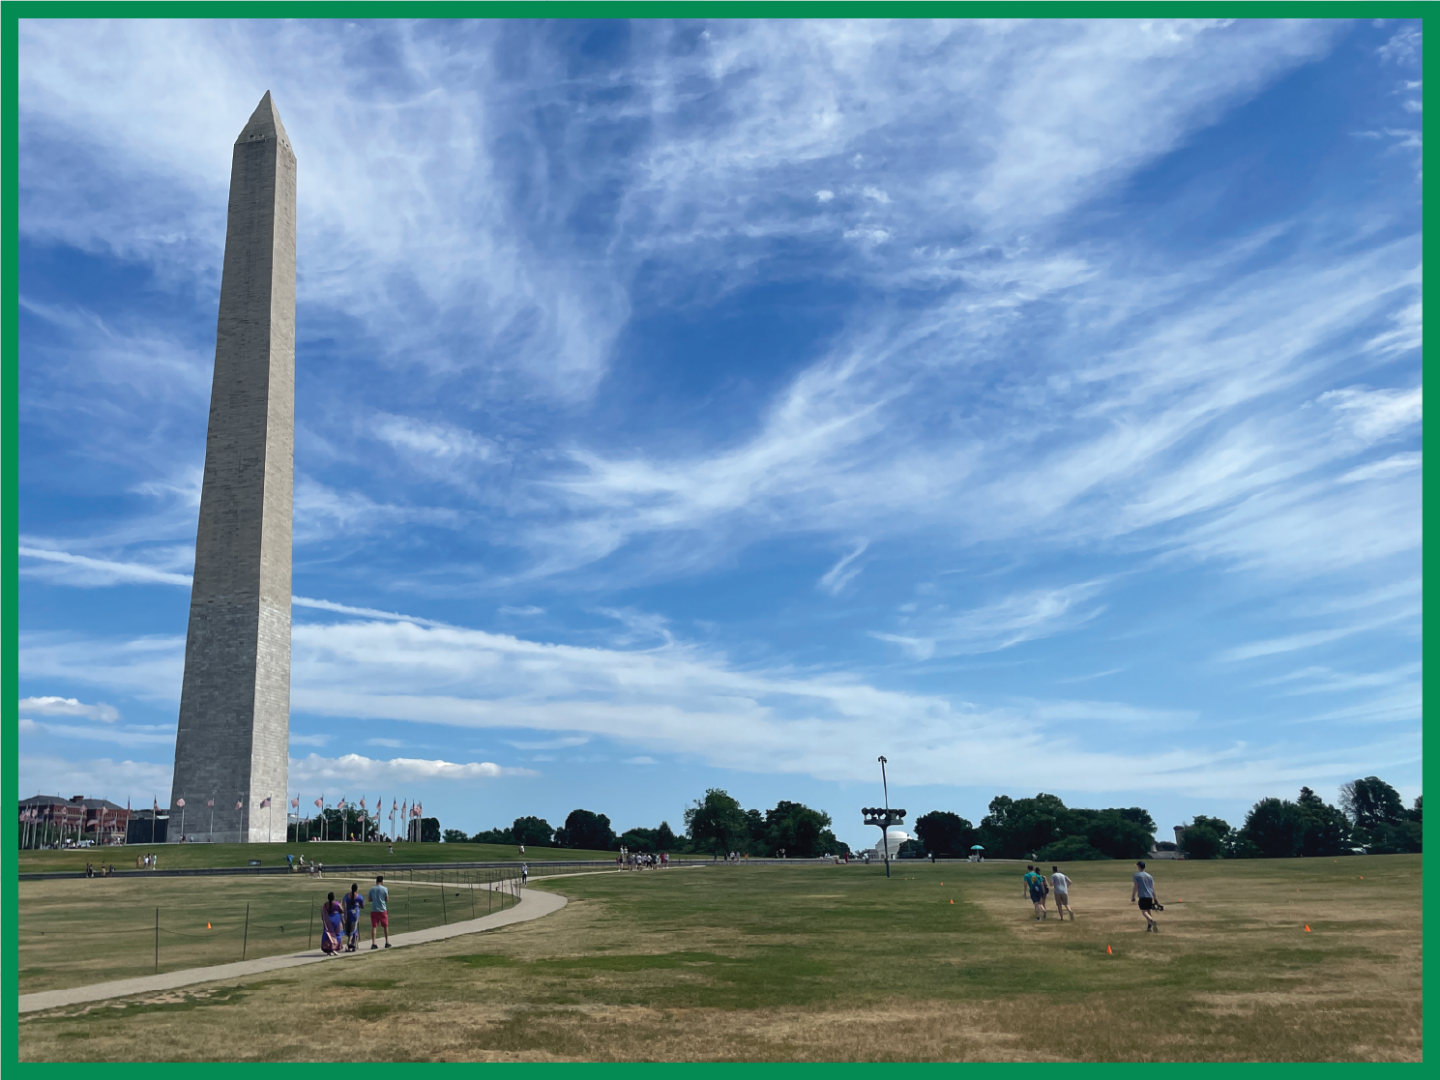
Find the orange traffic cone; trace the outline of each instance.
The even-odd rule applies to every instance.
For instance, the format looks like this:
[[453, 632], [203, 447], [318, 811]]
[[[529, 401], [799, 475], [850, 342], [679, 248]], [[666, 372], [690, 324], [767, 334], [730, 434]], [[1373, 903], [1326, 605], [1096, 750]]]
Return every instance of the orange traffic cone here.
[[208, 921], [207, 923], [207, 930], [211, 929], [212, 928], [210, 923]]
[[953, 904], [953, 899], [952, 899], [949, 901], [952, 906]]
[[1111, 946], [1107, 945], [1107, 954], [1112, 955], [1113, 955], [1113, 950]]
[[1304, 931], [1307, 932], [1312, 932], [1310, 927], [1309, 927], [1307, 923], [1304, 927]]

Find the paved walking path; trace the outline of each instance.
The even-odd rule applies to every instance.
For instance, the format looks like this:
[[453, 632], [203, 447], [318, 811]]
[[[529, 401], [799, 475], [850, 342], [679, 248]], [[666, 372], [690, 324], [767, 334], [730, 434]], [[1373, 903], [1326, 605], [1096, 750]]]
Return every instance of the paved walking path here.
[[[260, 958], [220, 965], [179, 970], [155, 975], [21, 995], [18, 1010], [22, 1014], [89, 1002], [174, 989], [197, 984], [253, 975], [327, 961], [361, 962], [372, 953], [362, 935], [360, 950], [355, 953], [325, 954], [319, 950]], [[525, 889], [518, 904], [512, 908], [474, 919], [391, 936], [392, 946], [399, 948], [470, 934], [543, 917], [562, 909], [567, 902], [564, 896], [545, 891]]]

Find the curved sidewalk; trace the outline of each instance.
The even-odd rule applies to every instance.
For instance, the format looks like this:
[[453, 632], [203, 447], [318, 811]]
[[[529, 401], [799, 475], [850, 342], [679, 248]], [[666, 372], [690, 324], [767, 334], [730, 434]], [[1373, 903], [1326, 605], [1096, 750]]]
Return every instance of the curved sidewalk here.
[[[215, 966], [184, 969], [156, 975], [40, 992], [19, 996], [19, 1013], [23, 1014], [83, 1003], [155, 992], [328, 961], [361, 962], [373, 952], [364, 945], [355, 953], [324, 954], [318, 950], [260, 958]], [[568, 901], [557, 893], [525, 889], [516, 907], [471, 920], [391, 936], [393, 947], [404, 947], [470, 934], [543, 917], [562, 909]]]

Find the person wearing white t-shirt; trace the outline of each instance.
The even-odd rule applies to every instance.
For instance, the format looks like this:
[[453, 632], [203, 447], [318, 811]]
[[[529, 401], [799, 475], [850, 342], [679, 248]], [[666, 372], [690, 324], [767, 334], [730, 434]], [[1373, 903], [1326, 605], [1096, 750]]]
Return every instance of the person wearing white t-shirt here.
[[1069, 878], [1059, 871], [1058, 867], [1052, 865], [1052, 874], [1050, 880], [1051, 887], [1054, 895], [1055, 903], [1060, 920], [1063, 921], [1065, 912], [1069, 911], [1072, 923], [1075, 917], [1068, 904], [1068, 893], [1071, 883]]

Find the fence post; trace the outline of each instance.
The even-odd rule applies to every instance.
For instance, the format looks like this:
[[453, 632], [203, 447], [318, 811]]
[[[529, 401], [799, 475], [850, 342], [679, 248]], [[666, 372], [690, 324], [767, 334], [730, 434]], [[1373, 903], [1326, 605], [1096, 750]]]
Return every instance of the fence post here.
[[160, 909], [157, 905], [156, 909], [155, 932], [155, 972], [158, 973], [158, 961], [159, 927]]
[[309, 932], [307, 934], [307, 951], [312, 947], [313, 941], [313, 927], [315, 904], [313, 897], [310, 918]]
[[446, 902], [445, 895], [447, 888], [442, 879], [439, 883], [440, 887], [440, 892], [442, 903], [442, 925], [448, 925], [448, 915], [446, 909]]
[[475, 903], [473, 882], [469, 882], [469, 887], [472, 910], [472, 921], [475, 917]]
[[248, 922], [250, 906], [250, 902], [247, 902], [245, 918], [244, 931], [242, 942], [242, 961], [245, 959], [248, 946]]

